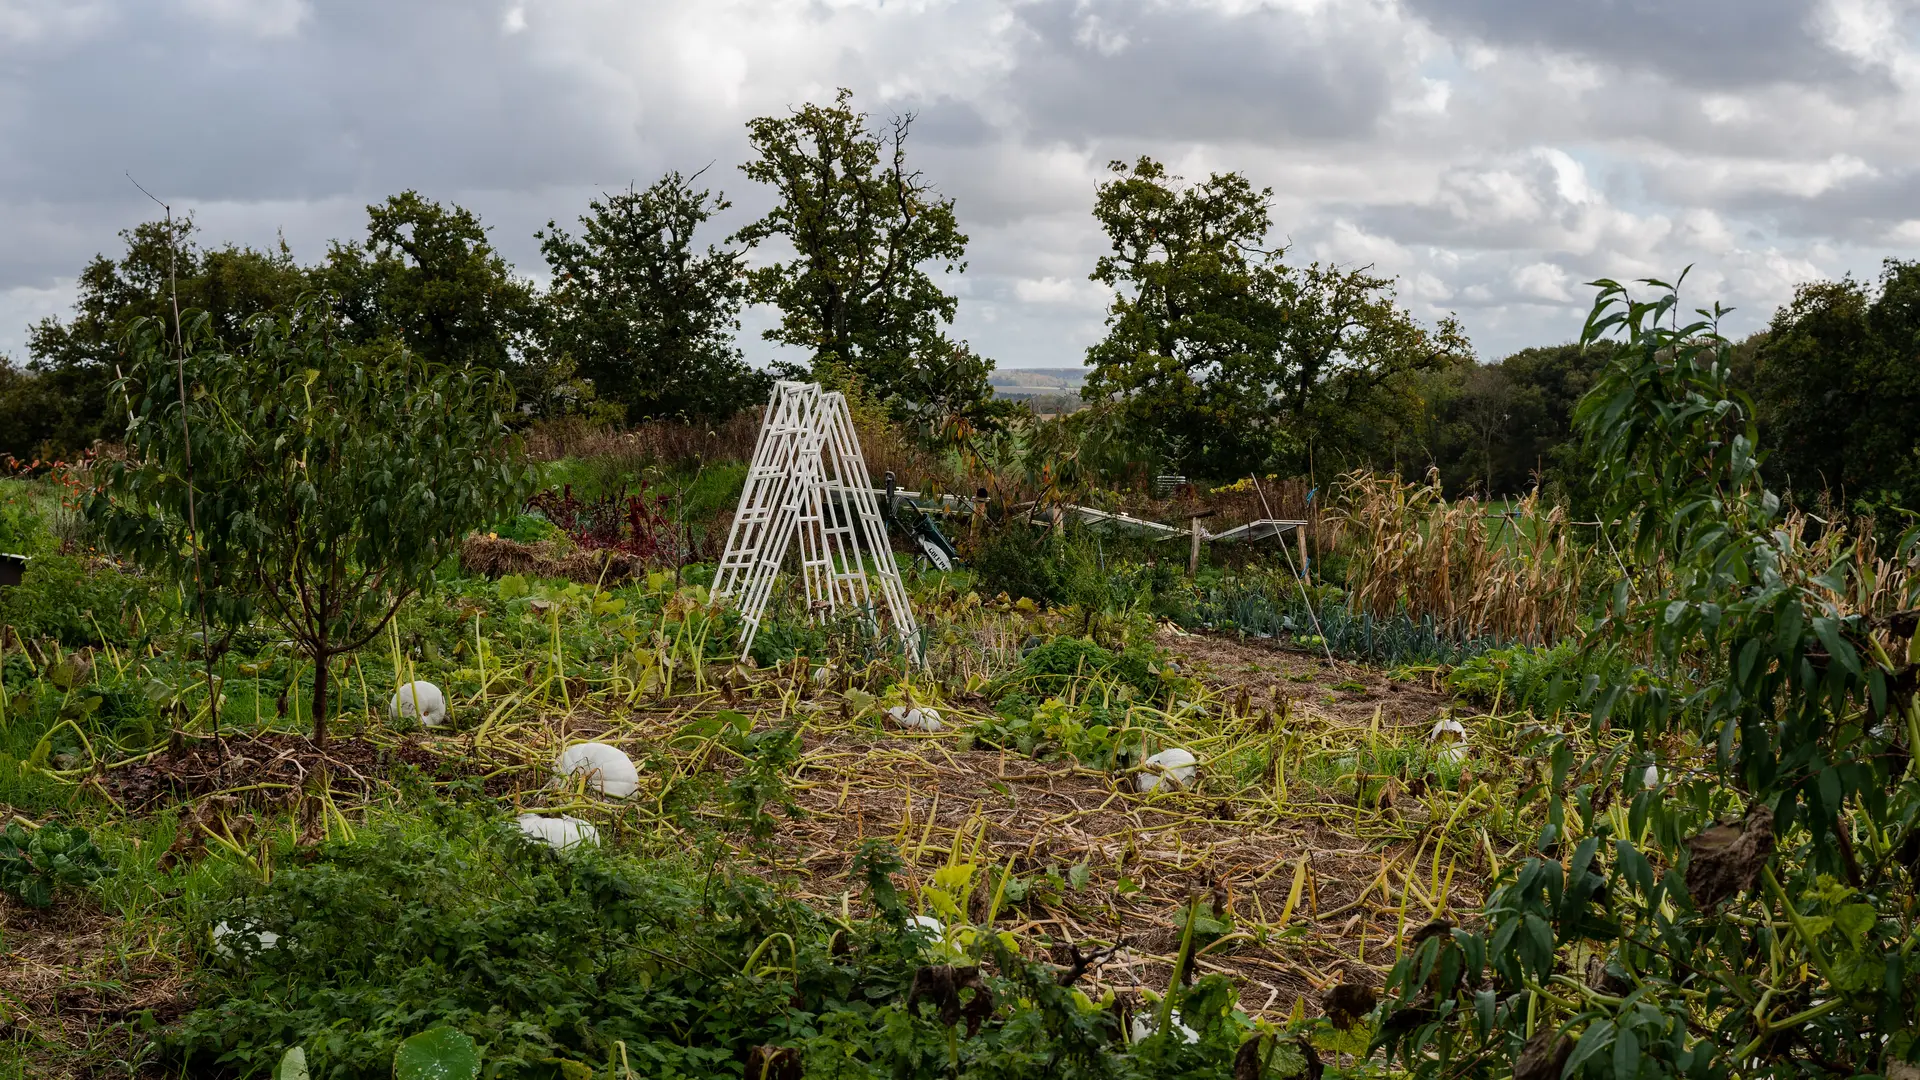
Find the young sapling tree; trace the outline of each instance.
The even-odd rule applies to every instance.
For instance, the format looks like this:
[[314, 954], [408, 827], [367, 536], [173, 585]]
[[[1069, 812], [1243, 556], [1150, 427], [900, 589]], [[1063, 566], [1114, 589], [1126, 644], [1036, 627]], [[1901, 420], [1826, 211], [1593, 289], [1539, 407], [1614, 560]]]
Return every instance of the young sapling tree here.
[[[179, 583], [191, 604], [205, 591], [209, 609], [229, 628], [262, 616], [285, 632], [313, 664], [313, 739], [326, 744], [332, 661], [363, 646], [384, 628], [405, 600], [431, 587], [435, 568], [454, 552], [467, 532], [515, 508], [532, 488], [532, 469], [521, 462], [505, 423], [512, 395], [498, 374], [487, 369], [437, 370], [395, 343], [350, 346], [325, 303], [309, 300], [286, 312], [256, 316], [244, 347], [222, 348], [194, 319], [179, 367], [160, 323], [142, 320], [128, 333], [129, 370], [115, 386], [131, 410], [124, 459], [110, 463], [86, 510], [113, 548]], [[187, 440], [200, 535], [188, 535]]]

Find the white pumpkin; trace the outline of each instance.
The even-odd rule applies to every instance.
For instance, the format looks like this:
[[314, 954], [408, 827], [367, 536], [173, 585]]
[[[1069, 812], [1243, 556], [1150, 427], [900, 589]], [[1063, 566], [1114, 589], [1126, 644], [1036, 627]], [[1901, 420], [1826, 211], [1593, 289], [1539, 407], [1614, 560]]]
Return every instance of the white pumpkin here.
[[227, 942], [230, 938], [244, 952], [264, 951], [277, 948], [280, 936], [271, 930], [256, 930], [243, 924], [239, 929], [231, 927], [227, 921], [221, 921], [212, 928], [213, 949], [217, 956], [231, 960], [235, 955], [234, 947]]
[[1190, 787], [1196, 774], [1196, 757], [1190, 752], [1181, 748], [1170, 748], [1148, 757], [1143, 763], [1143, 770], [1135, 776], [1137, 790], [1144, 793], [1159, 790], [1163, 785], [1180, 789]]
[[1459, 763], [1465, 760], [1468, 754], [1468, 747], [1466, 741], [1466, 729], [1459, 721], [1448, 717], [1443, 717], [1435, 723], [1428, 736], [1430, 742], [1436, 744], [1436, 758], [1451, 763]]
[[523, 833], [532, 838], [543, 842], [559, 851], [565, 851], [579, 844], [597, 845], [599, 841], [597, 829], [591, 824], [579, 819], [564, 815], [549, 817], [526, 812], [516, 819], [516, 823]]
[[[1157, 1020], [1150, 1016], [1135, 1014], [1131, 1022], [1131, 1041], [1137, 1043], [1151, 1036], [1157, 1027]], [[1199, 1039], [1198, 1033], [1186, 1024], [1176, 1019], [1173, 1025], [1185, 1043], [1197, 1043]]]
[[889, 717], [902, 728], [933, 733], [944, 730], [944, 725], [937, 713], [932, 708], [912, 708], [905, 706], [893, 706], [888, 711]]
[[554, 769], [562, 780], [585, 775], [589, 789], [616, 798], [628, 798], [638, 789], [638, 772], [633, 762], [623, 751], [606, 743], [590, 742], [566, 747], [559, 756]]
[[437, 727], [446, 723], [447, 709], [444, 696], [438, 687], [427, 681], [414, 681], [401, 686], [391, 700], [390, 711], [393, 718], [397, 720], [403, 717], [417, 717], [425, 727]]

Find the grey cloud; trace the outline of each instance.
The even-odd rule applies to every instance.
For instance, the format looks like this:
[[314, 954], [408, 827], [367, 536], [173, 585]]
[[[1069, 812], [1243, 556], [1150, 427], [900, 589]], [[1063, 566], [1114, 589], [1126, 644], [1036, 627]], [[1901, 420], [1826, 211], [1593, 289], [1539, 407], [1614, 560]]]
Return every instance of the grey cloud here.
[[1268, 139], [1282, 137], [1327, 140], [1364, 138], [1390, 103], [1396, 67], [1404, 71], [1409, 63], [1391, 36], [1379, 34], [1363, 8], [1332, 8], [1315, 17], [1263, 7], [1237, 13], [1135, 0], [1094, 5], [1070, 0], [1036, 0], [1013, 9], [1021, 29], [1007, 91], [1036, 137], [1074, 141], [1110, 136], [1188, 141]]
[[1552, 157], [1542, 153], [1460, 164], [1443, 172], [1431, 196], [1420, 201], [1347, 206], [1346, 211], [1370, 231], [1391, 237], [1400, 243], [1471, 249], [1568, 250], [1567, 238], [1588, 234], [1596, 227], [1593, 216], [1610, 211], [1604, 202], [1571, 197], [1562, 188], [1563, 179]]
[[315, 5], [309, 18], [290, 36], [261, 36], [179, 17], [158, 5], [129, 5], [91, 34], [47, 46], [19, 44], [5, 54], [4, 92], [15, 104], [0, 120], [0, 141], [8, 150], [0, 172], [0, 197], [118, 200], [129, 168], [151, 185], [198, 198], [315, 198], [346, 191], [417, 186], [517, 186], [565, 179], [607, 167], [608, 150], [632, 139], [630, 134], [606, 130], [579, 77], [544, 66], [524, 35], [505, 35], [492, 8], [444, 0], [425, 5], [354, 0]]
[[1796, 198], [1775, 193], [1757, 193], [1729, 200], [1729, 208], [1769, 220], [1778, 234], [1789, 237], [1814, 240], [1842, 239], [1866, 246], [1889, 245], [1889, 231], [1904, 222], [1920, 218], [1920, 168], [1908, 166], [1878, 175], [1845, 180], [1813, 197]]
[[925, 101], [903, 101], [887, 111], [914, 116], [910, 139], [916, 144], [950, 148], [971, 149], [985, 147], [998, 139], [999, 133], [992, 122], [972, 103], [950, 97], [940, 97]]
[[1858, 83], [1872, 77], [1885, 90], [1891, 84], [1861, 71], [1852, 59], [1819, 38], [1815, 0], [1412, 0], [1405, 5], [1444, 34], [1461, 36], [1498, 46], [1540, 47], [1616, 67], [1654, 70], [1679, 83], [1707, 87], [1746, 87], [1781, 81], [1811, 84]]
[[[931, 0], [916, 4], [743, 0], [542, 0], [525, 4], [525, 29], [506, 33], [507, 0], [313, 0], [299, 24], [194, 18], [190, 11], [255, 12], [233, 2], [0, 0], [0, 320], [44, 310], [54, 287], [154, 209], [125, 183], [123, 169], [198, 216], [206, 242], [266, 245], [283, 226], [298, 258], [318, 258], [327, 239], [360, 235], [364, 204], [407, 186], [478, 211], [524, 274], [543, 268], [531, 232], [551, 218], [568, 225], [594, 194], [712, 163], [706, 180], [736, 201], [716, 237], [757, 214], [769, 196], [738, 174], [745, 119], [848, 86], [873, 114], [918, 113], [911, 158], [957, 206], [973, 244], [957, 332], [1010, 366], [1076, 362], [1099, 331], [1099, 305], [1075, 291], [1105, 242], [1088, 213], [1103, 161], [1151, 152], [1187, 172], [1235, 168], [1276, 189], [1279, 225], [1299, 246], [1408, 276], [1401, 295], [1424, 316], [1457, 306], [1487, 356], [1578, 332], [1584, 277], [1670, 272], [1689, 261], [1724, 266], [1725, 294], [1762, 320], [1799, 274], [1868, 270], [1912, 236], [1893, 227], [1920, 213], [1920, 155], [1910, 134], [1920, 111], [1885, 91], [1892, 76], [1835, 52], [1810, 20], [1811, 0], [1361, 0], [1332, 4], [1205, 0]], [[1808, 186], [1805, 175], [1837, 156], [1866, 163], [1866, 174]], [[1558, 308], [1538, 284], [1550, 263], [1570, 275], [1572, 302]], [[1553, 151], [1586, 161], [1585, 190], [1569, 196]], [[753, 312], [741, 344], [761, 359], [767, 312]], [[1489, 63], [1455, 64], [1476, 41], [1496, 46]], [[18, 349], [20, 325], [0, 326], [0, 348]], [[21, 35], [23, 9], [45, 30]]]

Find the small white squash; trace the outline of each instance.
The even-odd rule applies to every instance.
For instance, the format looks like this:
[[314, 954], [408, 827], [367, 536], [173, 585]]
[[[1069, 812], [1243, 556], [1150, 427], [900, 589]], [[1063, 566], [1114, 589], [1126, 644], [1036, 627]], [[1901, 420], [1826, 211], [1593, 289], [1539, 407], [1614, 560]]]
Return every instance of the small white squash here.
[[432, 683], [424, 681], [414, 681], [401, 686], [392, 699], [390, 706], [391, 715], [395, 720], [405, 717], [417, 717], [425, 727], [436, 727], [445, 724], [447, 717], [447, 709], [445, 699], [440, 689]]
[[912, 708], [905, 706], [893, 706], [888, 711], [889, 717], [902, 728], [934, 733], [944, 730], [944, 725], [937, 713], [932, 708]]
[[1448, 717], [1443, 717], [1435, 723], [1429, 734], [1429, 742], [1436, 744], [1436, 758], [1451, 763], [1459, 763], [1465, 760], [1468, 755], [1468, 746], [1466, 742], [1466, 729], [1459, 721]]
[[622, 751], [606, 743], [590, 742], [567, 747], [560, 754], [555, 766], [556, 772], [562, 780], [584, 775], [590, 789], [615, 798], [628, 798], [638, 789], [638, 772], [632, 760]]
[[599, 841], [597, 829], [590, 823], [566, 815], [549, 817], [527, 812], [516, 819], [516, 823], [523, 833], [532, 838], [543, 842], [559, 851], [565, 851], [579, 844], [597, 845]]
[[1144, 793], [1158, 790], [1164, 785], [1172, 788], [1183, 789], [1190, 787], [1195, 777], [1197, 760], [1191, 752], [1181, 748], [1170, 748], [1148, 757], [1143, 763], [1143, 771], [1135, 775], [1137, 791]]
[[[1152, 1016], [1137, 1014], [1132, 1017], [1131, 1026], [1131, 1042], [1139, 1042], [1151, 1036], [1157, 1027], [1157, 1020]], [[1176, 1019], [1173, 1025], [1185, 1043], [1197, 1043], [1199, 1039], [1198, 1033], [1183, 1022]]]
[[213, 949], [216, 955], [225, 959], [234, 959], [235, 951], [229, 940], [238, 945], [241, 952], [249, 953], [277, 948], [280, 936], [271, 930], [256, 930], [244, 924], [236, 929], [223, 919], [212, 928]]

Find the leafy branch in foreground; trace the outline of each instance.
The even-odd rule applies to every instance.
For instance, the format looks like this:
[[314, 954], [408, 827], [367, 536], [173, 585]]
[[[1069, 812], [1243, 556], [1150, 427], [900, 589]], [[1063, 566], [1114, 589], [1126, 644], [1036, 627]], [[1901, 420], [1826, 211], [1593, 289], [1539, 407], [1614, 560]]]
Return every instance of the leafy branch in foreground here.
[[[1913, 611], [1870, 613], [1849, 605], [1855, 583], [1872, 572], [1850, 549], [1821, 566], [1802, 537], [1783, 527], [1780, 501], [1762, 482], [1750, 405], [1729, 387], [1730, 344], [1717, 332], [1718, 307], [1681, 326], [1676, 287], [1650, 280], [1659, 297], [1643, 302], [1604, 280], [1583, 343], [1612, 351], [1612, 362], [1578, 411], [1627, 565], [1587, 649], [1594, 660], [1642, 658], [1639, 669], [1587, 685], [1588, 752], [1561, 736], [1542, 749], [1553, 761], [1552, 801], [1539, 852], [1489, 896], [1484, 930], [1445, 927], [1418, 940], [1396, 967], [1378, 1045], [1424, 1078], [1512, 1073], [1520, 1078], [1891, 1074], [1920, 1055], [1920, 918], [1915, 888], [1920, 871], [1920, 780], [1911, 754], [1920, 738]], [[1920, 535], [1909, 531], [1899, 552], [1911, 564]], [[1912, 583], [1899, 606], [1915, 607]]]
[[[435, 567], [453, 554], [466, 532], [517, 507], [531, 486], [531, 469], [516, 462], [504, 424], [511, 396], [497, 375], [484, 369], [436, 370], [390, 343], [349, 350], [325, 304], [312, 301], [287, 314], [255, 317], [248, 346], [230, 351], [210, 338], [204, 318], [195, 321], [183, 367], [187, 393], [179, 393], [175, 362], [158, 322], [138, 321], [129, 333], [130, 372], [116, 385], [130, 409], [125, 458], [111, 463], [86, 508], [113, 549], [178, 582], [192, 604], [205, 592], [209, 608], [231, 630], [262, 614], [294, 640], [315, 668], [312, 713], [315, 741], [326, 742], [330, 664], [379, 633], [405, 598], [431, 587]], [[187, 522], [189, 437], [200, 534], [192, 537]]]

